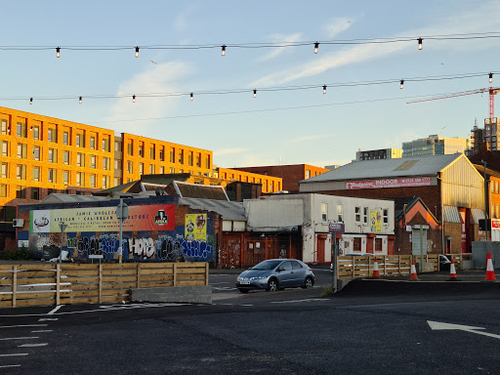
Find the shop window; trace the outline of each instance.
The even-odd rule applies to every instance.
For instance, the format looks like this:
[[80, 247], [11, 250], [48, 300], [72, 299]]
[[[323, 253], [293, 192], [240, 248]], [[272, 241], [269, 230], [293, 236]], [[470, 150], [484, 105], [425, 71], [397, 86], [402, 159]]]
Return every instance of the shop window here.
[[342, 223], [344, 222], [343, 217], [343, 205], [337, 205], [337, 222]]
[[388, 224], [389, 222], [389, 211], [386, 209], [384, 209], [383, 212], [383, 222], [384, 224]]
[[321, 203], [321, 221], [324, 223], [328, 221], [328, 207], [327, 203]]
[[356, 223], [360, 223], [361, 221], [361, 207], [355, 207], [355, 212], [354, 219]]
[[357, 251], [360, 252], [361, 250], [361, 238], [357, 237], [355, 238], [353, 238], [353, 251]]

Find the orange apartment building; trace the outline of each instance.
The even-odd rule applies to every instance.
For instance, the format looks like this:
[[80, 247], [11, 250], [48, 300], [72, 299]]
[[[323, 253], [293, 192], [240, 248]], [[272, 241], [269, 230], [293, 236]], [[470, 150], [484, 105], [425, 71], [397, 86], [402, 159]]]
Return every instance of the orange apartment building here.
[[314, 166], [305, 164], [294, 164], [292, 165], [285, 165], [263, 166], [251, 167], [233, 168], [237, 170], [267, 176], [274, 176], [282, 179], [283, 187], [278, 190], [283, 190], [293, 192], [299, 192], [299, 186], [298, 182], [318, 175], [329, 171], [329, 169]]
[[64, 192], [70, 194], [89, 194], [94, 191], [106, 189], [140, 179], [141, 175], [156, 174], [189, 173], [191, 177], [188, 182], [209, 185], [226, 185], [235, 181], [258, 183], [262, 184], [262, 192], [270, 193], [282, 190], [281, 178], [262, 176], [252, 173], [214, 167], [212, 151], [124, 133], [118, 136], [111, 130], [22, 111], [0, 107], [0, 251], [3, 247], [2, 234], [6, 228], [12, 228], [12, 219], [16, 217], [16, 208], [19, 203], [28, 203], [41, 200], [53, 192]]

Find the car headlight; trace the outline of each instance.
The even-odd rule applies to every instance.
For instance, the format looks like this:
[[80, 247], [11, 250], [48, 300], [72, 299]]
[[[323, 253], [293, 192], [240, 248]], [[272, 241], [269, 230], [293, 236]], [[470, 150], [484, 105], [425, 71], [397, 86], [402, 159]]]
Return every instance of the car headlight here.
[[250, 280], [257, 280], [264, 279], [267, 277], [265, 276], [253, 276], [255, 277], [251, 277]]

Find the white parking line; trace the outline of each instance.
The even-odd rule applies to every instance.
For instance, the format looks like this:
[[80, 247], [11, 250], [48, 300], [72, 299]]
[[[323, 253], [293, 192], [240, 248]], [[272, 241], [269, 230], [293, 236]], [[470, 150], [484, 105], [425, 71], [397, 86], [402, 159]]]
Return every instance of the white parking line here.
[[9, 354], [0, 354], [0, 357], [12, 357], [23, 356], [27, 356], [30, 354], [28, 353], [13, 353]]
[[21, 337], [5, 338], [0, 338], [0, 341], [4, 341], [19, 340], [25, 340], [36, 339], [40, 338], [35, 336], [33, 337]]
[[15, 365], [4, 365], [0, 366], [0, 368], [8, 368], [21, 367], [21, 365], [17, 364]]
[[49, 344], [47, 343], [42, 343], [38, 344], [27, 344], [19, 345], [18, 347], [26, 348], [37, 347], [41, 347], [46, 346]]
[[31, 331], [31, 333], [46, 333], [53, 332], [53, 330], [35, 330]]
[[29, 324], [25, 325], [18, 325], [4, 326], [0, 326], [0, 328], [15, 328], [32, 327], [45, 327], [48, 325], [46, 324]]
[[47, 313], [47, 315], [51, 315], [58, 311], [60, 308], [64, 306], [65, 305], [59, 305], [54, 308], [54, 309]]
[[328, 299], [301, 299], [303, 300], [298, 300], [280, 301], [274, 301], [270, 303], [279, 304], [293, 303], [312, 302], [326, 302], [331, 301]]
[[57, 318], [41, 318], [37, 321], [41, 322], [44, 321], [56, 321], [59, 319]]

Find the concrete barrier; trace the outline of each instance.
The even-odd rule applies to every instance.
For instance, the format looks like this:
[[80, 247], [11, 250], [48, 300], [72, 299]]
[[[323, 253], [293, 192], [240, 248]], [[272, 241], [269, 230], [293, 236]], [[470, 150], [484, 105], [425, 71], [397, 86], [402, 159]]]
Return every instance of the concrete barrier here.
[[496, 241], [476, 241], [472, 243], [472, 252], [473, 262], [474, 268], [479, 269], [486, 269], [486, 258], [488, 253], [491, 253], [494, 268], [499, 270], [500, 266], [500, 242]]
[[134, 302], [151, 302], [184, 303], [189, 303], [212, 304], [212, 286], [208, 285], [201, 286], [186, 286], [166, 287], [144, 288], [138, 288], [130, 289], [130, 300]]

